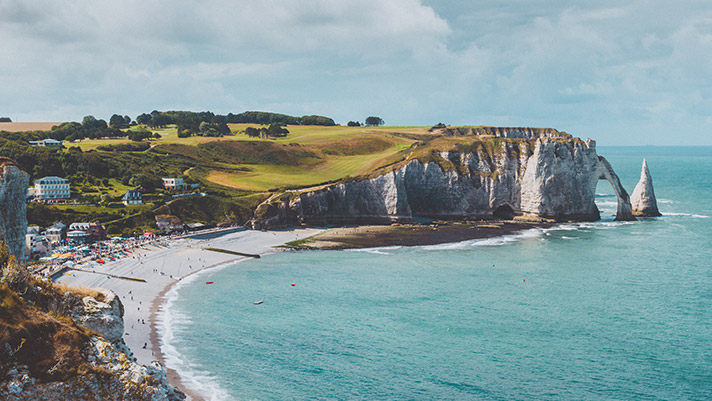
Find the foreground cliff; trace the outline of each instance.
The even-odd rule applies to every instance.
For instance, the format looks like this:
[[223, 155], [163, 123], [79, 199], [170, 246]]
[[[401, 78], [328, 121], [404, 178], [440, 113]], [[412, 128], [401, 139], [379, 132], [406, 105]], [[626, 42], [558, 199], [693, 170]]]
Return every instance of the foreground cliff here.
[[0, 239], [4, 241], [11, 253], [18, 260], [23, 260], [24, 256], [25, 242], [25, 237], [27, 228], [26, 207], [26, 198], [29, 181], [30, 176], [17, 166], [15, 162], [9, 159], [0, 157]]
[[[36, 280], [21, 269], [6, 267], [0, 277], [0, 400], [182, 400], [186, 396], [168, 384], [164, 369], [157, 362], [147, 366], [138, 365], [123, 341], [123, 308], [118, 298], [111, 291], [96, 291], [88, 289], [71, 289]], [[8, 258], [1, 258], [3, 263], [8, 263]]]
[[0, 400], [183, 400], [185, 395], [168, 384], [165, 372], [158, 362], [145, 366], [138, 365], [122, 338], [124, 329], [122, 304], [114, 292], [67, 288], [37, 279], [15, 263], [23, 259], [27, 223], [25, 206], [29, 175], [23, 171], [10, 159], [0, 157]]
[[554, 130], [511, 128], [497, 128], [481, 133], [482, 129], [456, 130], [447, 128], [446, 133], [410, 148], [401, 160], [368, 176], [321, 187], [289, 192], [271, 199], [258, 208], [256, 225], [311, 224], [347, 224], [407, 222], [419, 217], [444, 219], [463, 218], [511, 218], [517, 215], [561, 221], [592, 221], [601, 218], [595, 203], [596, 185], [601, 178], [610, 182], [618, 198], [617, 220], [634, 220], [630, 199], [608, 161], [597, 154], [594, 140], [584, 141]]

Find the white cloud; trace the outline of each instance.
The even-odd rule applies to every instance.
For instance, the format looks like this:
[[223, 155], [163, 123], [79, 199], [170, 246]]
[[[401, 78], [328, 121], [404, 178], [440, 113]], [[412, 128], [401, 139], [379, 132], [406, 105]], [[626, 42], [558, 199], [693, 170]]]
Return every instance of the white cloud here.
[[0, 0], [0, 47], [5, 61], [0, 64], [0, 114], [20, 119], [79, 119], [87, 113], [106, 118], [115, 112], [132, 115], [153, 109], [184, 108], [222, 112], [262, 109], [290, 113], [317, 113], [330, 115], [343, 122], [377, 113], [389, 123], [406, 124], [504, 124], [554, 126], [580, 135], [620, 141], [623, 135], [647, 135], [628, 127], [658, 127], [668, 123], [709, 128], [709, 111], [712, 107], [712, 10], [697, 0], [683, 0], [653, 6], [642, 0], [625, 3], [609, 0], [573, 7], [566, 1], [532, 2], [528, 0], [453, 2], [442, 0], [335, 0], [189, 1], [130, 0], [109, 2], [82, 0], [70, 2]]

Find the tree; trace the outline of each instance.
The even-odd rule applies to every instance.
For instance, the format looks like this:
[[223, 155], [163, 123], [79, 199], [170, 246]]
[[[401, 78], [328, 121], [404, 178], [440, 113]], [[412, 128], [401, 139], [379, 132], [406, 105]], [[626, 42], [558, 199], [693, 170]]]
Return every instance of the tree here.
[[349, 121], [347, 124], [347, 126], [352, 127], [360, 127], [361, 125], [361, 123], [357, 121]]
[[259, 129], [252, 127], [247, 127], [246, 129], [245, 127], [244, 133], [249, 137], [259, 137], [260, 135], [260, 129]]
[[139, 124], [147, 125], [151, 123], [152, 118], [153, 117], [149, 114], [144, 113], [136, 117], [136, 122]]
[[106, 121], [101, 119], [97, 120], [94, 116], [89, 115], [84, 117], [81, 126], [88, 130], [106, 130], [108, 127]]
[[267, 135], [273, 137], [286, 137], [289, 132], [287, 129], [282, 127], [279, 123], [271, 123], [267, 129]]
[[12, 122], [12, 120], [8, 117], [0, 117], [0, 122]]
[[153, 137], [153, 133], [143, 127], [141, 127], [138, 129], [133, 131], [129, 131], [128, 136], [128, 137], [131, 141], [135, 141], [139, 142], [145, 139], [149, 139]]
[[384, 124], [384, 121], [379, 117], [374, 116], [370, 116], [366, 118], [365, 123], [366, 126], [380, 126]]
[[117, 114], [113, 114], [110, 119], [109, 124], [112, 128], [116, 128], [119, 129], [128, 127], [130, 120], [127, 123], [123, 117]]

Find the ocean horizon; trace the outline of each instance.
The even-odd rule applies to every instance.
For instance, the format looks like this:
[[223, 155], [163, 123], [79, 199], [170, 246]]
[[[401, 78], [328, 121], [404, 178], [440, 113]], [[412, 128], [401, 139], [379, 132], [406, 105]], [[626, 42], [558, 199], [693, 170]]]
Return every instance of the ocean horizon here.
[[210, 400], [337, 399], [618, 399], [622, 400], [673, 399], [707, 400], [712, 398], [712, 280], [710, 236], [712, 232], [712, 147], [598, 146], [598, 153], [608, 158], [629, 194], [638, 181], [643, 157], [648, 160], [662, 217], [629, 222], [615, 222], [616, 198], [608, 181], [599, 181], [596, 198], [602, 217], [599, 222], [558, 224], [549, 229], [533, 229], [509, 236], [429, 246], [374, 248], [360, 250], [281, 252], [212, 269], [191, 276], [169, 291], [158, 325], [167, 366], [179, 372], [184, 384]]

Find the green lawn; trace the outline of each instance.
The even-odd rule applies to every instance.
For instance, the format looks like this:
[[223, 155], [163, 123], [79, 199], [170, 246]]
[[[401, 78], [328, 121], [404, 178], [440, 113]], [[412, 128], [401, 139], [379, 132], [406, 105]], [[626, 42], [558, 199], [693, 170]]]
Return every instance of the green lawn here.
[[305, 167], [293, 166], [265, 165], [242, 165], [236, 166], [251, 169], [247, 173], [227, 173], [215, 170], [208, 174], [207, 179], [220, 185], [247, 190], [258, 191], [264, 191], [273, 190], [281, 187], [304, 186], [309, 186], [340, 179], [350, 176], [356, 176], [364, 174], [381, 165], [396, 153], [410, 145], [406, 143], [399, 143], [382, 152], [364, 155], [334, 157], [324, 163], [314, 166]]

